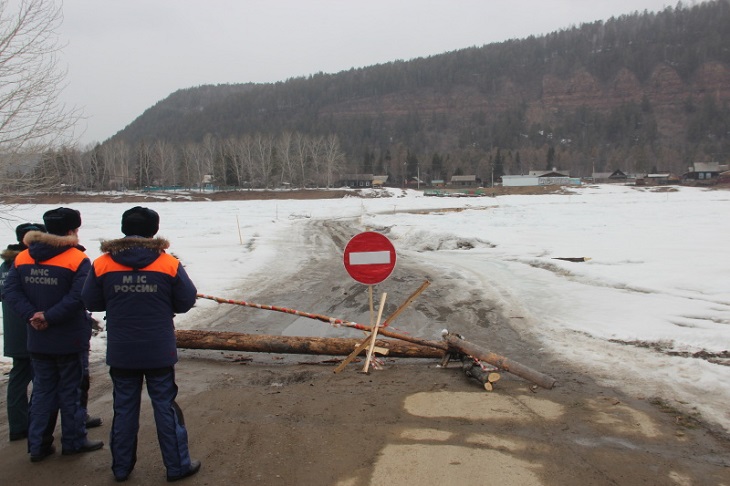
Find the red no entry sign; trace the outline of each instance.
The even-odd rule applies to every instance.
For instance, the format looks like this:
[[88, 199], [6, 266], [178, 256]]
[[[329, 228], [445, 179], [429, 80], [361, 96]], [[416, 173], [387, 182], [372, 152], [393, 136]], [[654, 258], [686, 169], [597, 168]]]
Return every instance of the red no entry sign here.
[[396, 260], [395, 248], [388, 238], [377, 232], [363, 232], [353, 237], [346, 246], [344, 252], [344, 264], [347, 271], [353, 279], [361, 283], [370, 285], [382, 282], [391, 274], [395, 266]]

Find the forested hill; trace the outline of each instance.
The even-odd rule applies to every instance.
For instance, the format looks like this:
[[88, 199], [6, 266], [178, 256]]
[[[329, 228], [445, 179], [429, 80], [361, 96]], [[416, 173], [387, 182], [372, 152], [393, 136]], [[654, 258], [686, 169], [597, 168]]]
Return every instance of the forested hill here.
[[345, 171], [399, 175], [417, 165], [422, 174], [438, 179], [461, 173], [488, 176], [492, 169], [512, 175], [555, 166], [577, 176], [619, 168], [627, 172], [671, 171], [681, 174], [692, 161], [718, 161], [726, 164], [730, 157], [730, 0], [715, 0], [691, 6], [678, 5], [659, 12], [636, 13], [572, 27], [546, 35], [468, 48], [429, 57], [353, 69], [334, 74], [318, 74], [271, 84], [233, 84], [182, 89], [156, 104], [111, 139], [137, 144], [163, 140], [179, 146], [191, 142], [201, 142], [207, 134], [218, 140], [258, 133], [276, 136], [289, 131], [318, 137], [336, 134], [346, 158]]

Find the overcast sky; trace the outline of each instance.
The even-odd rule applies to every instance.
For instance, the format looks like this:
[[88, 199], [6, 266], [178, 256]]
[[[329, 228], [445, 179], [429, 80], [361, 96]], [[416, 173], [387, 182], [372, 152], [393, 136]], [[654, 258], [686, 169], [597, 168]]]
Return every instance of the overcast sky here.
[[544, 34], [582, 23], [645, 10], [657, 11], [677, 4], [666, 0], [64, 0], [64, 21], [59, 33], [64, 44], [63, 59], [68, 69], [68, 85], [63, 94], [64, 103], [82, 109], [86, 118], [80, 129], [80, 143], [102, 142], [127, 126], [147, 109], [179, 89], [208, 84], [222, 84], [275, 82], [319, 72], [331, 73], [398, 60], [407, 60], [510, 39]]

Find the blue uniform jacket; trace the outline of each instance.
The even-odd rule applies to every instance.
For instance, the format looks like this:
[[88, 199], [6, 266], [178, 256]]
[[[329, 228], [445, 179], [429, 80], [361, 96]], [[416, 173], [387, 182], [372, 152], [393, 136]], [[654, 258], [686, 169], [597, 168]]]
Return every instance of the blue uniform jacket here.
[[[29, 354], [27, 350], [27, 330], [28, 324], [20, 318], [6, 301], [2, 301], [3, 327], [3, 333], [4, 355], [13, 358], [28, 358]], [[0, 255], [0, 257], [3, 261], [0, 267], [0, 294], [4, 286], [5, 279], [11, 269], [16, 257], [25, 247], [18, 245], [10, 245]]]
[[175, 313], [183, 313], [191, 309], [196, 300], [197, 290], [178, 260], [164, 251], [169, 247], [169, 242], [162, 238], [125, 237], [121, 239], [101, 242], [101, 250], [105, 253], [95, 260], [82, 292], [82, 298], [89, 311], [106, 311], [107, 347], [107, 364], [112, 367], [127, 369], [148, 369], [172, 366], [177, 362], [177, 350], [173, 319]]
[[81, 300], [81, 291], [91, 266], [90, 261], [80, 246], [76, 235], [60, 236], [34, 231], [26, 233], [25, 241], [29, 248], [18, 254], [5, 279], [3, 290], [3, 301], [10, 305], [23, 322], [28, 323], [35, 312], [43, 311], [48, 325], [47, 329], [39, 331], [28, 325], [27, 347], [30, 353], [58, 355], [81, 352], [89, 349], [89, 342], [91, 335], [91, 320]]

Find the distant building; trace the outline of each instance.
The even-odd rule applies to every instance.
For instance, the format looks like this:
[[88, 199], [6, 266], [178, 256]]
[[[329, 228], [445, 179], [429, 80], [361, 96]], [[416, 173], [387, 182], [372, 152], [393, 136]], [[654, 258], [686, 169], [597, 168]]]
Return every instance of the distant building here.
[[381, 188], [387, 183], [389, 176], [387, 175], [373, 175], [372, 183], [372, 187], [377, 188]]
[[450, 183], [451, 187], [473, 187], [477, 186], [479, 181], [475, 175], [461, 175], [457, 176], [452, 176]]
[[528, 175], [532, 176], [543, 177], [570, 177], [570, 171], [560, 170], [554, 168], [551, 170], [530, 170]]
[[422, 180], [417, 177], [410, 177], [412, 178], [408, 179], [407, 184], [410, 187], [420, 187], [421, 185], [425, 186], [426, 185], [425, 181]]
[[703, 183], [708, 184], [717, 182], [721, 173], [727, 171], [729, 167], [727, 164], [723, 165], [719, 164], [719, 162], [696, 162], [689, 167], [687, 172], [682, 176], [682, 180], [686, 182], [702, 184]]
[[536, 186], [540, 185], [539, 181], [539, 177], [534, 175], [502, 175], [502, 183], [504, 187], [517, 187]]
[[580, 185], [580, 179], [570, 178], [567, 171], [530, 171], [530, 175], [503, 175], [501, 179], [504, 187], [548, 186], [555, 185], [563, 186], [572, 185]]
[[341, 186], [346, 186], [352, 188], [369, 188], [373, 186], [374, 176], [373, 174], [346, 174], [342, 176], [340, 183]]
[[643, 177], [637, 177], [636, 181], [636, 185], [667, 185], [678, 184], [681, 182], [681, 178], [675, 174], [671, 173], [654, 173], [650, 174], [647, 174]]
[[206, 190], [215, 190], [216, 188], [213, 175], [207, 174], [203, 176], [203, 180], [201, 181], [200, 188]]
[[619, 169], [614, 170], [616, 171], [610, 172], [593, 172], [592, 177], [592, 181], [596, 183], [625, 183], [628, 179], [628, 175]]

